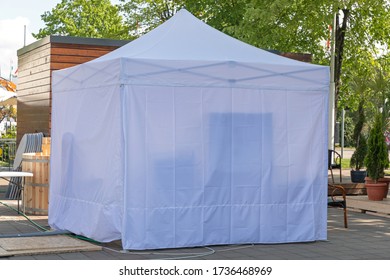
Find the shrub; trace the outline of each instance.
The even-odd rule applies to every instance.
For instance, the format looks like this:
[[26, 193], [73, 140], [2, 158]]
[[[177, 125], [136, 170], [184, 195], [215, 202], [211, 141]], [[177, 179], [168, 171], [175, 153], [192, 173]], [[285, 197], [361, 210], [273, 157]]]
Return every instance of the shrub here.
[[367, 174], [370, 178], [376, 182], [378, 179], [384, 177], [384, 171], [389, 165], [388, 152], [383, 131], [383, 126], [382, 115], [378, 113], [375, 117], [375, 119], [372, 130], [370, 132], [368, 140], [368, 147], [367, 154], [365, 158], [364, 162], [367, 168]]

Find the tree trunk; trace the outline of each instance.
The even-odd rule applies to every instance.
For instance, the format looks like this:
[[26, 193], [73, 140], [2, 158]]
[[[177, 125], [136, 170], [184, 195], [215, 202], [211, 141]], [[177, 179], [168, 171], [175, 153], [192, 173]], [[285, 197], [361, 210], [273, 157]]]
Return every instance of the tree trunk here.
[[335, 45], [335, 97], [335, 105], [336, 110], [335, 110], [337, 113], [337, 105], [339, 96], [340, 84], [341, 72], [343, 56], [343, 52], [344, 44], [345, 34], [347, 30], [347, 23], [349, 19], [350, 15], [350, 10], [348, 9], [340, 9], [343, 13], [342, 23], [340, 27], [339, 21], [340, 23], [340, 15], [338, 12], [336, 19], [336, 26], [335, 30], [336, 34]]

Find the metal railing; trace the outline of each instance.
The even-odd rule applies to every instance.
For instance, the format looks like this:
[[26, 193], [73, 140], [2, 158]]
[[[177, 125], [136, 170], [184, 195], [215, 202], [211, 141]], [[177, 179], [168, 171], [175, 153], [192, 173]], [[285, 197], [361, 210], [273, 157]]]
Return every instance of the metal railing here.
[[0, 139], [0, 169], [3, 170], [11, 170], [12, 168], [16, 153], [16, 139]]

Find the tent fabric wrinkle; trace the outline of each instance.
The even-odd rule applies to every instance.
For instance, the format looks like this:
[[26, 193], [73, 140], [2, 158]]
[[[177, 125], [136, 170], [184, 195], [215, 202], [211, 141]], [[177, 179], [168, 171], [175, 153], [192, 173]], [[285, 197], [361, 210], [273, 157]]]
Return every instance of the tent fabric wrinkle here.
[[223, 244], [303, 242], [327, 239], [327, 117], [329, 82], [329, 67], [319, 66], [287, 59], [243, 43], [216, 30], [197, 19], [185, 10], [181, 10], [169, 20], [144, 36], [102, 57], [75, 67], [53, 72], [52, 137], [49, 219], [50, 226], [80, 234], [105, 243], [120, 238], [123, 248], [136, 250], [201, 246]]

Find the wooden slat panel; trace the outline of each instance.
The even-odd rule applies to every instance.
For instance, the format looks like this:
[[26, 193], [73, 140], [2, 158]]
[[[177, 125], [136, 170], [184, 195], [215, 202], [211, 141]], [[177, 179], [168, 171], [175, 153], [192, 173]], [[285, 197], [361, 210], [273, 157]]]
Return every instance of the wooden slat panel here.
[[[50, 99], [46, 98], [41, 98], [39, 99], [34, 96], [31, 96], [30, 99], [26, 98], [22, 99], [18, 99], [18, 111], [24, 109], [22, 110], [26, 110], [28, 109], [24, 108], [22, 104], [26, 105], [24, 106], [35, 107], [41, 107], [39, 106], [47, 107], [45, 106], [50, 107], [51, 101]], [[35, 108], [34, 110], [36, 110]]]
[[51, 57], [51, 61], [54, 63], [58, 62], [63, 63], [74, 63], [81, 64], [89, 61], [93, 59], [94, 59], [94, 57], [76, 56], [70, 56], [58, 55], [54, 55]]
[[18, 85], [18, 89], [20, 90], [31, 89], [43, 86], [46, 86], [51, 84], [51, 79], [50, 77], [35, 81], [31, 81], [31, 82]]
[[37, 94], [47, 94], [49, 97], [51, 93], [50, 90], [50, 88], [49, 88], [45, 90], [44, 91], [42, 87], [40, 88], [39, 88], [28, 90], [17, 91], [18, 99], [25, 96]]
[[91, 46], [87, 45], [63, 44], [53, 44], [51, 54], [51, 70], [57, 70], [62, 69], [70, 67], [84, 63], [108, 53], [117, 48], [117, 47]]
[[[27, 126], [22, 126], [19, 128], [18, 126], [18, 132], [23, 133], [20, 135], [23, 135], [27, 133], [33, 133], [40, 132], [44, 133], [45, 137], [48, 133], [50, 133], [49, 127], [47, 126], [47, 122], [38, 122], [32, 121], [28, 123], [27, 124], [26, 122]], [[18, 125], [19, 127], [19, 122]]]
[[76, 44], [71, 44], [57, 43], [53, 43], [52, 42], [51, 47], [52, 50], [57, 49], [71, 49], [90, 50], [104, 50], [108, 52], [112, 51], [118, 48], [120, 46], [108, 46], [96, 45]]
[[37, 122], [43, 121], [47, 121], [49, 118], [49, 112], [50, 108], [49, 107], [39, 106], [34, 107], [37, 108], [48, 108], [45, 110], [42, 109], [42, 110], [39, 114], [31, 107], [27, 109], [19, 116], [18, 117], [18, 127], [20, 122], [21, 124], [26, 121], [39, 121]]
[[29, 83], [45, 79], [50, 78], [51, 72], [49, 69], [48, 70], [41, 72], [33, 74], [28, 74], [23, 76], [18, 79], [18, 86], [21, 86], [27, 84], [25, 83]]
[[51, 85], [46, 85], [37, 88], [23, 89], [19, 89], [18, 88], [17, 93], [19, 99], [19, 96], [22, 96], [30, 94], [34, 94], [47, 92], [51, 92]]
[[[18, 119], [18, 129], [19, 129], [24, 132], [22, 135], [26, 133], [33, 133], [36, 131], [48, 131], [49, 129], [48, 125], [48, 121], [47, 119], [44, 119], [40, 120], [29, 120], [31, 121], [25, 120], [20, 122]], [[20, 123], [20, 128], [19, 125], [19, 121]]]
[[[38, 115], [43, 114], [47, 114], [45, 113], [50, 112], [49, 100], [45, 99], [47, 100], [34, 101], [37, 102], [39, 102], [36, 104], [31, 104], [31, 102], [18, 102], [18, 113], [19, 113], [20, 108], [23, 112], [22, 116], [23, 115], [28, 112], [33, 112]], [[20, 116], [18, 114], [18, 118], [18, 120]], [[38, 104], [39, 103], [43, 104], [41, 105]]]
[[[47, 100], [37, 100], [39, 101], [33, 100], [35, 101], [25, 102], [18, 102], [18, 125], [19, 125], [19, 121], [20, 119], [29, 118], [33, 117], [34, 115], [39, 116], [44, 116], [48, 114], [51, 114], [51, 104], [52, 103]], [[22, 114], [19, 115], [19, 110], [22, 110]]]
[[18, 134], [22, 135], [22, 136], [27, 133], [33, 133], [40, 132], [44, 133], [45, 136], [50, 134], [50, 130], [47, 126], [43, 126], [48, 124], [46, 123], [39, 123], [31, 122], [27, 123], [27, 127], [22, 127], [24, 126], [19, 127], [19, 119], [18, 122]]
[[29, 62], [50, 56], [50, 44], [46, 44], [36, 49], [26, 53], [18, 57], [18, 65], [20, 64], [24, 64], [27, 62]]
[[18, 57], [19, 72], [17, 92], [18, 96], [18, 116], [17, 139], [18, 143], [23, 135], [26, 133], [43, 132], [47, 134], [49, 133], [50, 104], [51, 81], [50, 58], [50, 44], [46, 44], [35, 49], [23, 54]]
[[37, 118], [33, 120], [32, 120], [28, 118], [24, 118], [20, 119], [18, 116], [18, 129], [20, 124], [20, 128], [24, 128], [29, 129], [30, 126], [33, 126], [35, 131], [35, 127], [41, 127], [45, 129], [47, 129], [48, 125], [48, 115], [45, 116], [41, 115], [37, 115]]
[[23, 130], [33, 132], [43, 130], [48, 130], [48, 120], [49, 119], [45, 118], [40, 119], [32, 120], [25, 119], [20, 121], [18, 117], [18, 130], [20, 124], [20, 129]]
[[51, 52], [51, 55], [57, 55], [74, 56], [93, 57], [99, 57], [107, 53], [112, 50], [100, 49], [91, 49], [71, 48], [53, 48]]
[[42, 64], [31, 68], [24, 67], [26, 68], [21, 70], [19, 67], [18, 72], [19, 78], [22, 78], [26, 76], [43, 72], [50, 70], [50, 63], [44, 63], [46, 64]]
[[51, 68], [52, 72], [54, 70], [59, 70], [71, 67], [78, 65], [80, 64], [78, 63], [68, 63], [70, 62], [62, 63], [52, 62], [51, 64]]
[[42, 92], [32, 93], [28, 91], [25, 91], [25, 94], [21, 95], [23, 94], [18, 93], [18, 101], [21, 102], [31, 100], [34, 98], [35, 99], [51, 99], [51, 93], [50, 91], [46, 91]]
[[34, 68], [39, 66], [42, 65], [49, 64], [50, 62], [50, 56], [46, 56], [48, 57], [41, 58], [37, 60], [27, 61], [25, 63], [21, 64], [18, 65], [19, 72], [20, 70], [23, 74], [23, 71], [28, 70], [34, 69]]

